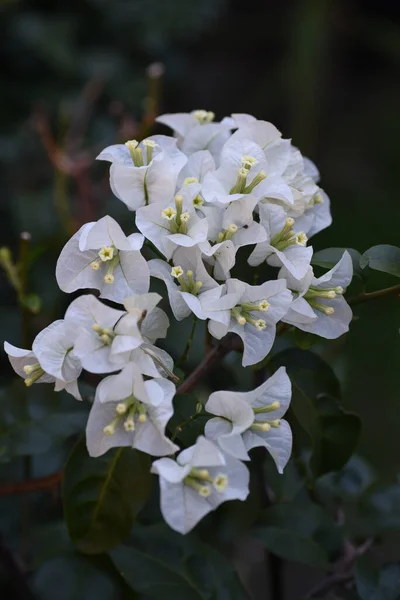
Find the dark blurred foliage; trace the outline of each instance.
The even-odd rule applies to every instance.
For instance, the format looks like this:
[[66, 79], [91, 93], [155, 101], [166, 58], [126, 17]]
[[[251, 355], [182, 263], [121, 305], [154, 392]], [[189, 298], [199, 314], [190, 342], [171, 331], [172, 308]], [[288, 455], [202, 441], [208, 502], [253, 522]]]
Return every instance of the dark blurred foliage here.
[[[248, 112], [272, 122], [320, 167], [323, 186], [332, 200], [333, 226], [313, 239], [313, 248], [348, 247], [363, 251], [377, 243], [399, 245], [399, 190], [398, 141], [400, 134], [400, 4], [395, 0], [306, 0], [275, 2], [268, 0], [53, 0], [0, 0], [1, 113], [0, 170], [2, 185], [0, 199], [0, 246], [9, 246], [16, 256], [20, 231], [30, 231], [29, 291], [39, 296], [42, 310], [30, 317], [27, 337], [31, 338], [52, 320], [61, 317], [70, 299], [58, 291], [54, 274], [55, 262], [65, 240], [83, 223], [109, 213], [130, 232], [133, 225], [132, 215], [109, 191], [106, 164], [94, 164], [95, 155], [108, 144], [162, 130], [152, 126], [154, 113], [188, 111], [199, 107], [214, 111], [219, 118], [232, 112]], [[395, 298], [359, 306], [348, 337], [314, 348], [331, 364], [342, 383], [344, 406], [362, 415], [363, 429], [359, 451], [385, 479], [393, 479], [398, 473], [400, 413], [397, 409], [400, 385], [399, 312]], [[42, 417], [46, 400], [42, 397], [33, 417], [39, 423], [28, 441], [22, 432], [0, 448], [1, 456], [12, 446], [17, 457], [37, 449], [28, 469], [36, 476], [48, 475], [61, 467], [68, 449], [59, 443], [54, 451], [52, 434], [43, 437]], [[21, 318], [14, 291], [1, 271], [1, 338], [23, 346]], [[5, 532], [23, 526], [24, 500], [9, 496], [1, 504], [0, 523]], [[4, 354], [0, 355], [2, 394], [12, 406], [9, 386], [13, 375]], [[28, 466], [18, 459], [1, 467], [1, 480], [20, 478]], [[232, 371], [223, 367], [201, 388], [232, 386]], [[46, 521], [49, 511], [60, 517], [59, 504], [37, 494], [40, 521]], [[85, 416], [70, 400], [68, 436], [77, 434]], [[6, 425], [26, 419], [29, 401], [19, 399], [18, 410], [11, 406]], [[394, 284], [391, 278], [375, 272], [368, 283], [370, 290]], [[202, 357], [201, 331], [191, 357], [194, 366]], [[235, 376], [234, 386], [249, 388], [248, 373]], [[40, 532], [64, 543], [65, 532], [45, 531]], [[388, 544], [386, 557], [397, 558], [395, 548]], [[74, 572], [73, 561], [84, 560], [72, 557], [66, 568]], [[170, 339], [181, 339], [175, 325]], [[114, 598], [111, 578], [106, 583], [111, 586], [108, 598]], [[181, 349], [170, 345], [169, 349], [177, 355]], [[25, 394], [19, 381], [17, 394]], [[82, 562], [75, 570], [86, 569]]]

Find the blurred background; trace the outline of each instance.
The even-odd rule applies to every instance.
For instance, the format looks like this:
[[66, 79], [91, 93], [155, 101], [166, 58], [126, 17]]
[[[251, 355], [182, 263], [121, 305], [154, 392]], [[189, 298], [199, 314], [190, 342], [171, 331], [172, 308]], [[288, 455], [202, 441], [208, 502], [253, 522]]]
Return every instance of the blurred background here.
[[[313, 239], [313, 248], [348, 247], [363, 251], [375, 244], [399, 244], [400, 30], [400, 3], [396, 0], [288, 0], [281, 2], [267, 0], [66, 0], [0, 0], [1, 111], [0, 116], [0, 246], [9, 246], [17, 257], [20, 233], [27, 230], [31, 235], [29, 254], [29, 326], [24, 328], [15, 293], [4, 272], [0, 271], [1, 337], [19, 346], [29, 343], [39, 330], [63, 314], [70, 298], [58, 291], [54, 273], [57, 257], [66, 240], [84, 223], [108, 214], [118, 219], [129, 234], [134, 216], [112, 196], [108, 186], [108, 165], [93, 160], [106, 145], [166, 130], [154, 125], [155, 114], [203, 109], [215, 111], [217, 119], [234, 112], [248, 112], [273, 123], [319, 166], [323, 187], [331, 198], [333, 225]], [[400, 314], [395, 297], [359, 306], [349, 336], [315, 349], [332, 363], [343, 384], [344, 406], [362, 415], [363, 429], [359, 451], [386, 480], [394, 481], [399, 473], [400, 438], [399, 377], [400, 352], [399, 339]], [[40, 401], [37, 430], [27, 436], [22, 429], [10, 443], [5, 432], [16, 414], [0, 416], [0, 479], [6, 481], [22, 472], [26, 464], [8, 460], [12, 444], [14, 456], [23, 455], [29, 443], [48, 459], [29, 465], [36, 476], [51, 473], [64, 458], [63, 445], [48, 453], [53, 439], [42, 438], [47, 417], [39, 421], [45, 410], [43, 397]], [[0, 385], [4, 408], [14, 403], [9, 385], [14, 376], [2, 351]], [[376, 271], [369, 282], [369, 290], [397, 283]], [[14, 517], [1, 499], [0, 524], [7, 531]], [[73, 406], [71, 430], [83, 424], [84, 414]], [[201, 357], [194, 352], [191, 357], [194, 365]], [[25, 393], [19, 381], [16, 394]], [[222, 379], [208, 383], [218, 387]]]

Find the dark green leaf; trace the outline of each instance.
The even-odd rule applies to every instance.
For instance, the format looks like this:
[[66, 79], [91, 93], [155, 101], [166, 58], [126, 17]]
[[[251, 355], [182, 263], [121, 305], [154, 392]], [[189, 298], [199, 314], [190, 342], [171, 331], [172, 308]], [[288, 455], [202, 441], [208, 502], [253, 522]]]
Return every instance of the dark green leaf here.
[[351, 457], [343, 469], [335, 473], [330, 473], [318, 479], [317, 486], [317, 491], [325, 497], [333, 498], [336, 503], [339, 500], [357, 500], [375, 480], [375, 474], [372, 468], [362, 457], [356, 455]]
[[363, 269], [368, 266], [372, 269], [384, 272], [400, 278], [400, 248], [390, 245], [378, 245], [372, 247], [363, 254], [360, 260], [360, 264]]
[[338, 403], [341, 394], [339, 382], [330, 366], [319, 356], [309, 351], [305, 351], [295, 348], [290, 348], [278, 354], [271, 359], [271, 364], [275, 369], [282, 365], [286, 367], [293, 386], [292, 408], [299, 422], [311, 437], [313, 448], [310, 464], [314, 476], [318, 477], [330, 471], [339, 470], [348, 460], [354, 451], [359, 439], [361, 427], [360, 419], [355, 415], [344, 410]]
[[399, 600], [400, 596], [400, 564], [389, 564], [384, 566], [379, 573], [378, 570], [367, 557], [360, 557], [357, 561], [355, 571], [355, 578], [357, 590], [362, 600]]
[[392, 485], [378, 485], [371, 488], [363, 498], [360, 507], [360, 515], [369, 533], [377, 534], [392, 530], [400, 531], [400, 484]]
[[347, 250], [352, 258], [354, 274], [358, 275], [359, 277], [363, 278], [365, 274], [360, 266], [361, 253], [356, 250], [351, 248], [329, 248], [314, 253], [311, 262], [314, 265], [320, 266], [327, 269], [330, 269], [336, 265], [342, 257], [344, 252]]
[[[327, 552], [338, 555], [342, 546], [342, 535], [339, 527], [335, 525], [331, 515], [321, 507], [310, 502], [300, 502], [296, 500], [295, 502], [277, 504], [264, 511], [252, 534], [263, 542], [270, 551], [286, 559], [318, 566], [326, 566], [328, 562]], [[285, 544], [291, 538], [293, 542]]]
[[110, 575], [104, 570], [92, 564], [87, 557], [70, 554], [54, 558], [43, 564], [35, 574], [33, 584], [35, 590], [41, 600], [83, 600], [125, 600], [126, 596], [122, 592], [121, 588], [117, 580]]
[[328, 558], [324, 550], [321, 546], [305, 535], [279, 527], [267, 527], [263, 528], [253, 529], [252, 536], [259, 540], [272, 553], [286, 560], [308, 564], [316, 567], [327, 568], [329, 564]]
[[0, 461], [7, 461], [16, 456], [44, 453], [53, 445], [83, 430], [87, 417], [88, 408], [85, 403], [79, 403], [71, 396], [63, 392], [55, 393], [50, 384], [35, 385], [27, 389], [21, 380], [16, 380], [12, 385], [2, 390], [0, 397]]
[[381, 595], [382, 600], [399, 600], [400, 596], [400, 563], [390, 564], [384, 566], [380, 573], [379, 580], [379, 591]]
[[361, 557], [356, 561], [355, 574], [355, 579], [357, 591], [362, 600], [372, 600], [374, 597], [377, 590], [379, 574], [375, 567], [367, 557]]
[[65, 517], [71, 538], [83, 552], [90, 554], [102, 553], [121, 542], [129, 534], [135, 518], [149, 496], [151, 486], [150, 457], [130, 448], [116, 448], [97, 458], [89, 458], [84, 441], [80, 441], [73, 450], [66, 465], [63, 487], [63, 501]]
[[131, 588], [152, 598], [166, 600], [203, 600], [211, 598], [215, 600], [242, 600], [245, 596], [239, 580], [230, 562], [220, 553], [197, 540], [193, 534], [182, 536], [163, 526], [156, 525], [150, 527], [136, 526], [128, 545], [115, 547], [109, 554], [116, 568]]
[[305, 485], [305, 480], [304, 473], [301, 473], [297, 466], [295, 461], [293, 458], [289, 460], [282, 474], [279, 474], [274, 463], [268, 454], [268, 456], [264, 465], [266, 476], [266, 480], [274, 495], [275, 502], [287, 502], [293, 500], [304, 487]]

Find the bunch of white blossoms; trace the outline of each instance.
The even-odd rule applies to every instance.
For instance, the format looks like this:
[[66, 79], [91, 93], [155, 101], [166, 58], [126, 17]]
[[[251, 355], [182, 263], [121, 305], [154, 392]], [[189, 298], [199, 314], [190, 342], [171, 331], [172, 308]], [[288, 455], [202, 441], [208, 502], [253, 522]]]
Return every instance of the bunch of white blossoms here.
[[[152, 277], [164, 281], [173, 317], [179, 321], [192, 315], [205, 322], [210, 335], [218, 340], [230, 333], [239, 335], [243, 343], [243, 367], [263, 361], [272, 348], [279, 321], [326, 338], [335, 338], [347, 331], [352, 313], [342, 294], [352, 279], [352, 261], [347, 251], [333, 270], [316, 278], [310, 265], [313, 251], [307, 240], [332, 223], [328, 197], [318, 185], [319, 171], [272, 124], [245, 114], [235, 114], [216, 123], [213, 113], [199, 110], [186, 114], [167, 114], [157, 120], [172, 129], [175, 136], [154, 135], [140, 142], [134, 140], [106, 148], [97, 158], [111, 162], [110, 181], [113, 193], [134, 213], [137, 232], [127, 235], [110, 215], [83, 226], [63, 248], [56, 267], [56, 279], [62, 291], [71, 292], [81, 289], [99, 290], [97, 295], [83, 294], [72, 302], [63, 319], [53, 323], [35, 338], [32, 351], [20, 349], [6, 343], [5, 347], [15, 371], [25, 379], [25, 385], [54, 381], [56, 392], [64, 388], [80, 400], [77, 381], [82, 369], [91, 373], [110, 374], [99, 382], [87, 425], [87, 445], [90, 456], [99, 456], [112, 447], [129, 446], [159, 458], [153, 462], [152, 472], [159, 476], [162, 514], [172, 528], [185, 534], [206, 514], [226, 500], [247, 498], [249, 475], [246, 465], [251, 447], [264, 446], [272, 456], [281, 474], [290, 456], [292, 441], [290, 425], [283, 418], [291, 399], [291, 383], [283, 367], [258, 388], [248, 392], [219, 391], [211, 394], [204, 408], [210, 415], [203, 434], [192, 447], [181, 450], [167, 435], [176, 390], [173, 359], [155, 343], [166, 336], [169, 325], [167, 314], [157, 306], [162, 296], [149, 291]], [[249, 246], [246, 273], [247, 282], [234, 277], [235, 262], [241, 247]], [[256, 268], [266, 261], [276, 277], [255, 285], [259, 275]], [[146, 261], [141, 252], [145, 243], [158, 258]], [[124, 306], [117, 309], [101, 302], [98, 297]]]

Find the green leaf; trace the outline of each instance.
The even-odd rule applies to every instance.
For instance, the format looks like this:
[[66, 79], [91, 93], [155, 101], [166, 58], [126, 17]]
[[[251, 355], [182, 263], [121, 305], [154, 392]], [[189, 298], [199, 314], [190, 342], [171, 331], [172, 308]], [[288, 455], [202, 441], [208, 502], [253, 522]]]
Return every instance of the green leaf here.
[[361, 422], [358, 416], [344, 410], [339, 404], [338, 400], [341, 396], [340, 385], [331, 367], [319, 356], [309, 351], [303, 351], [296, 348], [290, 348], [278, 354], [272, 358], [270, 364], [276, 369], [281, 366], [286, 366], [293, 387], [292, 408], [299, 422], [311, 437], [313, 450], [310, 462], [311, 470], [316, 478], [328, 472], [341, 469], [353, 453], [357, 445], [361, 429]]
[[325, 568], [329, 566], [328, 558], [323, 548], [318, 544], [308, 537], [297, 532], [278, 527], [268, 527], [256, 529], [252, 532], [252, 536], [259, 540], [270, 552], [286, 560], [311, 565], [316, 567]]
[[63, 484], [63, 501], [65, 517], [71, 538], [82, 552], [93, 554], [105, 552], [119, 543], [128, 536], [135, 518], [148, 498], [151, 486], [150, 457], [130, 448], [116, 448], [97, 458], [89, 458], [84, 441], [80, 441], [72, 451], [66, 466]]
[[269, 454], [267, 455], [264, 466], [268, 486], [273, 492], [275, 501], [280, 503], [283, 502], [288, 502], [292, 500], [304, 489], [305, 483], [305, 474], [299, 471], [295, 461], [292, 457], [287, 464], [282, 474], [278, 473], [276, 466]]
[[369, 533], [374, 535], [383, 533], [386, 531], [400, 530], [400, 484], [386, 485], [381, 485], [372, 486], [362, 499], [359, 509], [360, 515]]
[[197, 540], [194, 534], [182, 536], [169, 529], [164, 525], [148, 526], [136, 526], [128, 545], [119, 546], [110, 551], [110, 556], [117, 570], [133, 590], [147, 595], [152, 598], [166, 600], [203, 600], [212, 598], [214, 600], [243, 600], [245, 595], [239, 580], [230, 562], [220, 553]]
[[330, 514], [319, 506], [310, 502], [302, 501], [277, 504], [264, 511], [260, 520], [250, 534], [264, 543], [268, 550], [284, 559], [326, 568], [329, 563], [327, 552], [338, 554], [342, 545], [342, 536], [340, 530], [334, 523]]
[[378, 570], [368, 557], [361, 557], [356, 561], [355, 572], [355, 577], [356, 589], [362, 600], [372, 600], [375, 598], [379, 582], [379, 574]]
[[17, 456], [39, 454], [48, 451], [54, 444], [66, 439], [71, 436], [81, 432], [86, 423], [88, 410], [86, 403], [79, 403], [71, 396], [63, 392], [55, 393], [51, 385], [35, 385], [27, 389], [21, 380], [15, 380], [10, 386], [1, 390], [0, 397], [0, 462], [8, 461]]
[[360, 265], [361, 253], [352, 248], [329, 248], [314, 253], [311, 262], [311, 264], [323, 267], [323, 268], [330, 269], [336, 265], [342, 257], [344, 252], [347, 250], [352, 258], [354, 275], [355, 274], [362, 278], [365, 276]]
[[362, 600], [400, 600], [400, 563], [384, 565], [380, 572], [367, 557], [361, 557], [356, 561], [355, 578], [357, 591]]
[[332, 498], [336, 503], [340, 500], [358, 500], [374, 481], [376, 476], [371, 466], [361, 456], [353, 455], [340, 472], [330, 473], [318, 479], [317, 486], [317, 491], [325, 498]]
[[384, 272], [400, 278], [400, 248], [390, 245], [378, 245], [370, 248], [363, 254], [360, 260], [360, 265], [363, 270], [368, 266], [372, 269]]
[[71, 554], [53, 558], [42, 565], [33, 577], [33, 586], [40, 600], [79, 600], [127, 600], [118, 581], [103, 569], [92, 564], [87, 557]]

